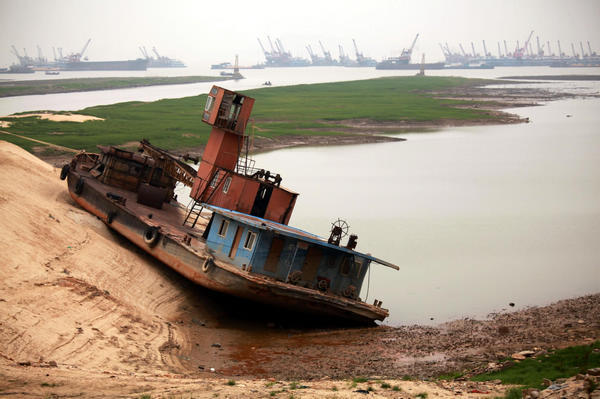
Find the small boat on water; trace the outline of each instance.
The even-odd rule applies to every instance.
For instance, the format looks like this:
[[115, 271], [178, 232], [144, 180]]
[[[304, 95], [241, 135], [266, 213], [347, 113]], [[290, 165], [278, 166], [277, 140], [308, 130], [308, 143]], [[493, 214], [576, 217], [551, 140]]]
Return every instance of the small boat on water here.
[[[138, 246], [187, 278], [204, 287], [239, 297], [300, 312], [366, 323], [385, 319], [389, 313], [378, 299], [370, 304], [360, 299], [361, 288], [371, 263], [378, 263], [398, 270], [397, 266], [355, 250], [358, 237], [350, 234], [345, 246], [340, 242], [348, 232], [346, 223], [338, 219], [332, 226], [330, 238], [326, 239], [288, 225], [298, 194], [282, 186], [282, 178], [279, 174], [256, 168], [248, 155], [249, 140], [245, 130], [254, 102], [253, 98], [215, 86], [209, 92], [201, 120], [213, 127], [197, 171], [185, 161], [191, 158], [177, 156], [142, 140], [138, 153], [111, 146], [101, 146], [98, 154], [82, 152], [61, 169], [61, 179], [67, 179], [69, 193], [77, 203]], [[191, 201], [187, 208], [176, 200], [175, 189], [177, 182], [191, 188]]]

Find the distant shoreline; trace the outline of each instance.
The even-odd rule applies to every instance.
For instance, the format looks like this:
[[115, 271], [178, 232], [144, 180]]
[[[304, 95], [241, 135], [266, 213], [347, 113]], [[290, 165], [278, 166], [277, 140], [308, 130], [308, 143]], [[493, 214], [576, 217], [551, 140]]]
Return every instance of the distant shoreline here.
[[229, 80], [232, 77], [210, 76], [184, 76], [180, 77], [134, 77], [86, 78], [54, 79], [17, 81], [0, 80], [0, 97], [12, 97], [17, 96], [50, 94], [95, 91], [121, 89], [165, 85], [172, 85], [214, 82]]
[[600, 81], [600, 75], [533, 75], [531, 76], [507, 76], [501, 77], [498, 79], [527, 80], [546, 80], [569, 81]]

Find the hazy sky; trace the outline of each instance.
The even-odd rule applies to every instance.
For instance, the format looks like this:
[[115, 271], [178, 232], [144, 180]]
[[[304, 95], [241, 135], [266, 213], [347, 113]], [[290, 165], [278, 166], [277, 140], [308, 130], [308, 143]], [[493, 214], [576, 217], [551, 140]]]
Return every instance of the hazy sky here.
[[420, 60], [420, 54], [425, 52], [428, 62], [444, 58], [438, 44], [447, 41], [455, 49], [461, 42], [468, 52], [472, 40], [481, 54], [482, 40], [486, 40], [487, 50], [497, 55], [497, 41], [506, 40], [513, 49], [518, 39], [522, 43], [534, 29], [533, 44], [537, 35], [544, 44], [549, 39], [552, 51], [556, 51], [556, 41], [560, 39], [563, 51], [571, 54], [570, 43], [574, 41], [579, 52], [579, 41], [583, 41], [586, 51], [588, 39], [594, 51], [600, 53], [600, 0], [420, 0], [404, 1], [382, 0], [301, 0], [297, 1], [271, 0], [237, 1], [145, 0], [120, 1], [52, 0], [0, 0], [0, 67], [16, 62], [9, 45], [14, 44], [22, 54], [25, 47], [30, 55], [37, 55], [38, 44], [46, 57], [52, 58], [52, 47], [62, 47], [64, 53], [79, 52], [89, 37], [92, 41], [86, 53], [90, 60], [131, 59], [141, 57], [138, 46], [156, 47], [161, 54], [180, 59], [189, 64], [208, 64], [233, 60], [235, 53], [240, 54], [240, 63], [245, 65], [264, 61], [257, 37], [267, 46], [267, 35], [280, 38], [286, 48], [296, 56], [309, 57], [305, 48], [310, 43], [314, 51], [319, 48], [319, 39], [337, 59], [339, 43], [353, 57], [352, 37], [357, 40], [360, 50], [366, 55], [378, 59], [398, 54], [403, 47], [408, 47], [416, 34], [420, 34], [413, 61]]

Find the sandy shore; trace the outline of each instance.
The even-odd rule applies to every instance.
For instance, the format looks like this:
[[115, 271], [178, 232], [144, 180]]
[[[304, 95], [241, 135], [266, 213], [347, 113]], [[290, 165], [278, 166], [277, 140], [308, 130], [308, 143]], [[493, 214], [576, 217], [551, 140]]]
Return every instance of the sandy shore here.
[[[489, 320], [460, 320], [433, 327], [420, 326], [360, 328], [329, 326], [213, 293], [190, 283], [114, 233], [93, 216], [77, 207], [68, 194], [65, 183], [58, 178], [60, 171], [12, 144], [0, 141], [0, 227], [4, 236], [0, 243], [0, 278], [0, 395], [11, 397], [81, 396], [86, 397], [139, 397], [143, 392], [155, 397], [249, 397], [283, 397], [364, 397], [360, 390], [376, 389], [370, 397], [412, 397], [424, 391], [435, 397], [451, 397], [459, 390], [466, 398], [469, 391], [500, 393], [505, 387], [491, 383], [403, 381], [404, 375], [426, 379], [449, 371], [481, 372], [508, 355], [523, 350], [538, 351], [591, 342], [600, 338], [600, 294], [567, 300], [549, 306], [493, 315]], [[370, 381], [353, 385], [352, 377], [370, 377]], [[485, 397], [476, 392], [470, 397]]]

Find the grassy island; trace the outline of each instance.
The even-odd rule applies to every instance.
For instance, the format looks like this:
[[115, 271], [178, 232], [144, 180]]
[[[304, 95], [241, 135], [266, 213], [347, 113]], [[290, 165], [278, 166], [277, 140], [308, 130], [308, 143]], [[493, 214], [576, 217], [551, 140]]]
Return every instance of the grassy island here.
[[[489, 83], [485, 80], [451, 77], [391, 77], [357, 81], [265, 88], [243, 91], [256, 99], [251, 122], [246, 130], [250, 134], [267, 139], [288, 136], [376, 135], [402, 132], [411, 127], [426, 125], [436, 126], [457, 124], [502, 123], [502, 115], [483, 109], [492, 102], [466, 100], [442, 98], [445, 90], [459, 91]], [[10, 124], [5, 131], [66, 147], [95, 151], [97, 145], [124, 145], [145, 138], [154, 144], [168, 149], [199, 148], [206, 143], [210, 130], [209, 126], [200, 121], [207, 95], [189, 97], [148, 102], [130, 102], [86, 108], [73, 113], [93, 116], [101, 119], [81, 123], [49, 121], [35, 116], [16, 118], [0, 118]], [[37, 144], [2, 134], [0, 139], [13, 142], [31, 151]]]

